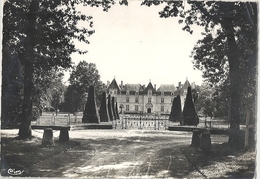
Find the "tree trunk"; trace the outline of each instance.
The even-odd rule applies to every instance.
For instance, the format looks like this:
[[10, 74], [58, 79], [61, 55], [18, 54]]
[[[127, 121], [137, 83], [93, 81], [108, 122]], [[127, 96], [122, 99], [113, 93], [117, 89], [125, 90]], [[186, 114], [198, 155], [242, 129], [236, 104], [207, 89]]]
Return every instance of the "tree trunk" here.
[[33, 84], [33, 74], [34, 70], [33, 63], [35, 62], [34, 51], [33, 49], [35, 46], [34, 32], [36, 31], [35, 27], [36, 23], [36, 15], [39, 9], [39, 2], [37, 1], [32, 1], [29, 8], [29, 12], [27, 14], [26, 19], [27, 17], [27, 22], [26, 26], [27, 30], [26, 32], [27, 38], [24, 40], [23, 45], [24, 49], [21, 49], [19, 55], [19, 59], [23, 65], [24, 69], [24, 94], [22, 112], [21, 119], [21, 123], [19, 129], [19, 138], [27, 138], [31, 136], [31, 131], [32, 109], [32, 94], [34, 85]]
[[21, 123], [19, 129], [19, 138], [27, 138], [31, 136], [31, 128], [32, 110], [32, 98], [33, 82], [33, 64], [29, 62], [25, 62], [24, 65], [24, 95], [22, 112], [21, 119]]
[[240, 79], [239, 62], [237, 54], [237, 48], [234, 35], [234, 31], [232, 23], [232, 20], [227, 19], [222, 25], [226, 33], [228, 45], [228, 51], [229, 71], [230, 87], [231, 101], [230, 122], [230, 128], [229, 143], [232, 144], [236, 145], [240, 144], [241, 140], [240, 130], [239, 125], [240, 127], [240, 113], [241, 93], [240, 95], [241, 88]]

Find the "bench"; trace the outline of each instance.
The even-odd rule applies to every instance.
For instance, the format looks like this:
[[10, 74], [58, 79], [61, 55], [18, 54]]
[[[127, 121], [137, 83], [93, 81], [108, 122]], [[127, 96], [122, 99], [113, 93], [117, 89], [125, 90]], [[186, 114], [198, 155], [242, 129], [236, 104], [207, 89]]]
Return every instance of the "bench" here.
[[110, 124], [84, 124], [82, 125], [73, 125], [71, 126], [71, 130], [75, 130], [90, 129], [113, 129], [113, 126]]
[[211, 145], [211, 141], [210, 134], [219, 135], [227, 135], [229, 134], [229, 130], [227, 129], [209, 128], [201, 128], [190, 126], [169, 126], [168, 129], [170, 131], [176, 131], [187, 132], [191, 132], [193, 133], [192, 137], [191, 146], [194, 147], [199, 147], [199, 151], [200, 150], [204, 152], [208, 152], [212, 151]]
[[191, 132], [199, 130], [199, 131], [203, 132], [207, 131], [211, 133], [209, 134], [213, 134], [218, 135], [218, 134], [223, 135], [229, 135], [229, 130], [227, 129], [211, 128], [201, 128], [190, 126], [169, 126], [168, 129], [170, 131], [176, 131]]
[[[51, 133], [47, 131], [50, 131], [50, 129], [53, 130], [58, 130], [60, 131], [59, 140], [61, 142], [67, 142], [69, 139], [69, 135], [68, 131], [70, 130], [70, 126], [55, 126], [47, 125], [49, 126], [45, 125], [33, 125], [32, 124], [31, 129], [42, 130], [44, 130], [44, 133]], [[53, 135], [51, 134], [45, 134], [48, 135]]]

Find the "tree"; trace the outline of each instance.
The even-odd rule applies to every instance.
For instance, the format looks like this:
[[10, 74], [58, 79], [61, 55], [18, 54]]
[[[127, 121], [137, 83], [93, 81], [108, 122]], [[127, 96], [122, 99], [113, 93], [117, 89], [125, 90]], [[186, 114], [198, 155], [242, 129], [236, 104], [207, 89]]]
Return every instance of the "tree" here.
[[170, 121], [176, 121], [181, 122], [182, 120], [182, 111], [181, 104], [180, 95], [177, 95], [174, 99], [172, 105], [171, 112], [169, 118]]
[[22, 109], [22, 101], [23, 85], [21, 82], [23, 78], [23, 70], [21, 65], [18, 60], [17, 56], [18, 55], [6, 53], [3, 49], [2, 70], [2, 89], [1, 110], [1, 128], [14, 127], [18, 127], [16, 126], [20, 123], [20, 119], [19, 116], [20, 116], [22, 112], [21, 107]]
[[[15, 126], [15, 127], [19, 126], [20, 122], [20, 116], [22, 112], [23, 96], [23, 68], [16, 54], [8, 54], [4, 53], [3, 58], [3, 73], [2, 80], [3, 78], [2, 93], [3, 96], [2, 101], [2, 126], [3, 128]], [[43, 71], [35, 69], [33, 76], [33, 81], [34, 87], [32, 91], [32, 99], [33, 103], [32, 116], [32, 120], [36, 120], [37, 118], [45, 108], [52, 109], [53, 97], [53, 90], [54, 88], [58, 90], [60, 96], [59, 100], [62, 100], [65, 87], [62, 83], [63, 72], [59, 69], [54, 69]]]
[[52, 69], [47, 71], [37, 73], [37, 71], [35, 72], [34, 77], [34, 91], [32, 95], [33, 96], [33, 100], [36, 105], [34, 105], [39, 112], [45, 110], [55, 109], [57, 115], [58, 108], [60, 108], [60, 104], [62, 103], [64, 99], [64, 95], [66, 88], [62, 81], [64, 75], [61, 69]]
[[[18, 1], [14, 0], [10, 0], [4, 2], [3, 31], [3, 56], [7, 61], [10, 56], [5, 54], [14, 54], [19, 61], [23, 70], [23, 97], [22, 108], [20, 117], [19, 138], [27, 138], [31, 136], [31, 130], [30, 126], [32, 115], [32, 106], [33, 100], [32, 95], [34, 86], [33, 81], [33, 75], [36, 70], [45, 71], [55, 67], [67, 68], [71, 66], [70, 54], [73, 52], [85, 53], [75, 48], [73, 41], [75, 39], [88, 43], [87, 38], [95, 31], [91, 30], [92, 23], [91, 18], [81, 14], [75, 8], [76, 3], [80, 3], [80, 1], [65, 1], [59, 0], [55, 1], [41, 0], [36, 1], [28, 0], [24, 0]], [[82, 28], [76, 26], [78, 21], [86, 21], [89, 25]], [[97, 1], [93, 1], [88, 4], [92, 7]], [[105, 3], [107, 7], [111, 3], [110, 1]], [[99, 2], [98, 5], [104, 6]]]
[[115, 107], [115, 111], [117, 119], [120, 119], [118, 109], [118, 103], [116, 101]]
[[[200, 51], [195, 52], [198, 58], [194, 57], [195, 60], [195, 67], [200, 68], [204, 67], [206, 75], [218, 79], [218, 73], [223, 75], [225, 71], [220, 69], [228, 69], [228, 77], [230, 84], [230, 126], [229, 144], [240, 144], [240, 132], [239, 128], [240, 124], [241, 116], [239, 112], [241, 107], [241, 95], [243, 83], [241, 80], [241, 74], [243, 74], [243, 79], [255, 79], [256, 75], [256, 71], [253, 66], [256, 64], [257, 50], [257, 16], [258, 4], [255, 2], [221, 2], [209, 1], [205, 2], [201, 1], [188, 1], [186, 7], [183, 1], [167, 1], [167, 4], [163, 10], [159, 13], [161, 17], [180, 17], [179, 23], [185, 23], [183, 30], [190, 32], [192, 35], [192, 25], [194, 24], [206, 27], [203, 40], [198, 42], [197, 45], [205, 47]], [[157, 5], [163, 2], [161, 1], [152, 1], [146, 0], [142, 3], [149, 6], [153, 4]], [[252, 86], [256, 87], [256, 82], [252, 80]], [[245, 66], [243, 67], [245, 73], [240, 73], [243, 71], [241, 66]], [[255, 104], [255, 97], [253, 97], [253, 104]], [[203, 60], [199, 60], [199, 59], [203, 56]], [[211, 33], [216, 31], [215, 35]], [[254, 64], [251, 67], [250, 63]], [[256, 93], [253, 90], [253, 95]], [[199, 63], [196, 62], [198, 59]]]
[[176, 105], [176, 97], [174, 97], [171, 107], [171, 113], [170, 111], [169, 121], [174, 121], [173, 116], [173, 111]]
[[89, 88], [88, 95], [88, 97], [87, 101], [83, 115], [82, 122], [85, 123], [100, 123], [100, 119], [97, 108], [96, 104], [96, 100], [95, 89], [93, 85], [92, 84]]
[[214, 88], [209, 85], [209, 83], [205, 82], [201, 85], [197, 101], [196, 106], [197, 111], [201, 111], [204, 115], [211, 116], [214, 111], [215, 114], [214, 108], [215, 110], [215, 104], [213, 94], [214, 96]]
[[190, 85], [187, 90], [186, 100], [185, 101], [183, 110], [182, 114], [183, 118], [183, 125], [196, 125], [196, 127], [199, 123], [199, 119], [196, 111], [194, 105], [192, 98], [191, 89]]
[[115, 101], [115, 97], [112, 97], [111, 102], [112, 113], [114, 118], [112, 119], [117, 120], [118, 118], [116, 112]]
[[108, 112], [110, 120], [111, 121], [112, 121], [116, 119], [116, 117], [114, 117], [113, 112], [112, 104], [111, 100], [111, 96], [109, 93], [108, 98]]
[[99, 112], [100, 116], [100, 122], [109, 122], [110, 120], [108, 112], [107, 101], [106, 96], [106, 92], [103, 92], [101, 104]]
[[64, 104], [65, 108], [66, 111], [74, 113], [75, 112], [84, 110], [84, 106], [86, 103], [86, 95], [88, 90], [91, 85], [94, 85], [97, 93], [95, 97], [97, 98], [97, 106], [100, 106], [102, 97], [102, 94], [106, 87], [104, 83], [100, 81], [100, 76], [96, 66], [94, 63], [88, 63], [85, 61], [80, 61], [76, 67], [74, 67], [71, 73], [69, 80], [70, 84], [67, 91], [65, 95], [65, 100]]

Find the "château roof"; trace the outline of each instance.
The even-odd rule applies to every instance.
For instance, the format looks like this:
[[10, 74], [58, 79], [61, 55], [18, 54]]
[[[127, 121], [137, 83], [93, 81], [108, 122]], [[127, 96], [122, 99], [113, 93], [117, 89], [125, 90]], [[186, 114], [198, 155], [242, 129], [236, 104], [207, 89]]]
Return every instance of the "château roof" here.
[[196, 84], [190, 84], [190, 83], [187, 78], [185, 82], [183, 85], [180, 85], [179, 89], [177, 88], [172, 84], [161, 84], [159, 88], [156, 90], [154, 86], [153, 86], [151, 82], [149, 82], [147, 86], [139, 84], [124, 84], [126, 85], [121, 84], [119, 87], [115, 79], [114, 78], [110, 84], [109, 83], [108, 89], [117, 89], [117, 90], [122, 92], [122, 94], [126, 94], [126, 91], [129, 91], [131, 95], [132, 93], [135, 94], [137, 94], [134, 92], [140, 92], [140, 94], [146, 93], [149, 91], [147, 90], [152, 90], [153, 93], [157, 94], [172, 95], [173, 92], [174, 94], [174, 96], [181, 95], [184, 93], [184, 90], [188, 90], [186, 89], [190, 86], [192, 86], [193, 89], [195, 85]]
[[143, 89], [142, 85], [138, 84], [125, 84], [123, 88], [122, 87], [122, 91], [143, 91]]
[[150, 90], [151, 88], [152, 92], [155, 92], [156, 90], [153, 86], [151, 82], [149, 82], [149, 84], [147, 86], [144, 90], [146, 92], [148, 92], [149, 88]]
[[168, 84], [162, 84], [157, 90], [157, 91], [166, 92], [174, 92], [176, 89], [174, 85]]
[[120, 89], [115, 79], [114, 78], [110, 84], [109, 83], [108, 89], [115, 89], [120, 90]]

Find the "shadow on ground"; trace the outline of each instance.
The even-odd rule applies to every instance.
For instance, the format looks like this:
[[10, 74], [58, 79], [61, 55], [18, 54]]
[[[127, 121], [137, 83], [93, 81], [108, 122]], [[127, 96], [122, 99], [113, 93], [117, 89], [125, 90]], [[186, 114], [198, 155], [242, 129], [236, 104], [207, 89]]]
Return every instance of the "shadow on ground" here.
[[103, 137], [93, 139], [89, 138], [83, 139], [73, 139], [68, 142], [60, 143], [56, 139], [54, 147], [41, 148], [41, 138], [33, 137], [28, 140], [16, 140], [15, 136], [2, 136], [1, 141], [2, 150], [1, 151], [1, 172], [2, 176], [10, 176], [7, 171], [10, 169], [18, 171], [24, 171], [18, 176], [31, 177], [56, 177], [113, 178], [175, 178], [253, 178], [255, 165], [255, 150], [250, 150], [246, 152], [233, 150], [225, 143], [219, 144], [212, 144], [213, 152], [209, 153], [201, 153], [198, 149], [189, 146], [191, 136], [163, 136], [163, 134], [159, 136], [134, 136], [114, 138], [109, 138]]
[[198, 175], [194, 175], [194, 172], [191, 173], [191, 176], [201, 176], [205, 178], [244, 178], [248, 179], [250, 178], [254, 178], [255, 166], [255, 150], [251, 148], [247, 151], [243, 150], [237, 150], [229, 146], [227, 142], [222, 144], [212, 144], [213, 151], [208, 153], [204, 153], [193, 147], [185, 147], [181, 148], [182, 152], [188, 160], [193, 166]]

